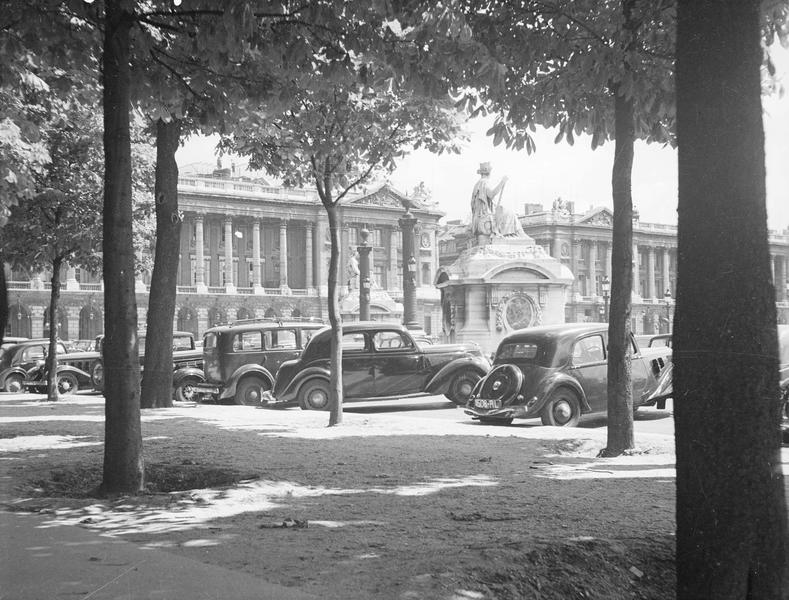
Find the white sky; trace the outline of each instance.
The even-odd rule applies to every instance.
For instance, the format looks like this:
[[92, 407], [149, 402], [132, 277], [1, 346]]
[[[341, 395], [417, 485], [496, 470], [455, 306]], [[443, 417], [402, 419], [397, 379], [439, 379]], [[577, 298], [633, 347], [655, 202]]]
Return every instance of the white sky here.
[[[488, 123], [478, 120], [470, 127], [471, 139], [461, 154], [437, 156], [425, 151], [418, 151], [404, 158], [390, 178], [394, 188], [407, 193], [423, 181], [449, 219], [468, 219], [470, 212], [470, 193], [476, 180], [479, 162], [490, 161], [493, 167], [492, 182], [507, 174], [509, 179], [501, 199], [505, 206], [522, 215], [524, 203], [539, 203], [548, 208], [557, 197], [575, 202], [576, 211], [583, 212], [591, 206], [611, 206], [611, 173], [614, 144], [610, 142], [592, 152], [588, 137], [578, 136], [573, 147], [566, 143], [554, 144], [555, 131], [539, 130], [534, 135], [538, 151], [530, 156], [525, 151], [517, 152], [493, 146], [492, 139], [485, 136]], [[637, 142], [633, 171], [633, 200], [643, 222], [676, 223], [677, 193], [677, 154], [673, 148]], [[789, 226], [789, 95], [763, 98], [766, 150], [768, 223], [770, 228], [783, 230]], [[215, 162], [213, 144], [207, 138], [192, 138], [178, 151], [177, 158], [179, 165], [202, 161]], [[779, 77], [789, 93], [789, 51], [780, 49], [773, 53]]]

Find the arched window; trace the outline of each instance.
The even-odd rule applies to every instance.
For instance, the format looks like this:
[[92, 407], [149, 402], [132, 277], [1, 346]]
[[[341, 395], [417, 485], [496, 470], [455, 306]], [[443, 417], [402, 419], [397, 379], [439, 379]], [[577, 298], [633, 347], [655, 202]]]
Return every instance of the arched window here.
[[237, 311], [236, 315], [236, 319], [240, 321], [241, 320], [246, 320], [254, 318], [254, 317], [250, 310], [246, 307], [240, 307]]
[[16, 304], [9, 306], [9, 312], [8, 323], [6, 327], [6, 334], [10, 336], [19, 337], [31, 337], [32, 333], [32, 320], [29, 310], [18, 300]]
[[296, 318], [300, 318], [302, 315], [301, 310], [298, 308], [294, 308], [291, 313], [291, 317]]
[[177, 324], [176, 326], [178, 331], [182, 331], [191, 332], [196, 338], [198, 335], [198, 322], [196, 310], [187, 306], [183, 306], [178, 310], [177, 317]]
[[79, 322], [79, 339], [93, 339], [98, 335], [103, 333], [103, 315], [100, 309], [91, 304], [83, 307], [80, 311]]
[[423, 286], [428, 286], [432, 285], [430, 263], [423, 263], [422, 266], [422, 282], [421, 282]]
[[224, 311], [218, 306], [214, 306], [208, 310], [208, 326], [213, 327], [219, 324], [226, 323], [227, 321], [226, 315]]
[[275, 318], [279, 317], [279, 315], [277, 311], [272, 307], [269, 307], [265, 312], [264, 316], [267, 318]]
[[[66, 313], [61, 306], [57, 310], [57, 331], [56, 336], [60, 339], [66, 340], [70, 339], [68, 329], [68, 322]], [[49, 310], [47, 307], [44, 311], [43, 320], [43, 336], [48, 338], [50, 334], [49, 319]]]

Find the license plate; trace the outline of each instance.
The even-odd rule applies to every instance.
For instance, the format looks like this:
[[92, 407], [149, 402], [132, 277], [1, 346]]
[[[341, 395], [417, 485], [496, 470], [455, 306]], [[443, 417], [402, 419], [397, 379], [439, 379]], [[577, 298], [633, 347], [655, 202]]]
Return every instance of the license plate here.
[[475, 408], [488, 409], [493, 409], [500, 408], [500, 400], [496, 399], [475, 399], [474, 404]]

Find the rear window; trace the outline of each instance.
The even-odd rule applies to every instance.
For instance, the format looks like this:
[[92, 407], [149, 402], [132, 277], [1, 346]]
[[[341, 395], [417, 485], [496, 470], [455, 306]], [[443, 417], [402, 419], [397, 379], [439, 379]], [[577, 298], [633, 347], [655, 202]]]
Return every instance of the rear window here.
[[204, 349], [214, 349], [217, 345], [217, 336], [213, 333], [208, 333], [204, 335], [203, 345]]
[[523, 341], [519, 342], [503, 343], [499, 348], [495, 357], [495, 363], [507, 363], [530, 364], [541, 366], [550, 366], [550, 348], [546, 348], [545, 344], [533, 341]]

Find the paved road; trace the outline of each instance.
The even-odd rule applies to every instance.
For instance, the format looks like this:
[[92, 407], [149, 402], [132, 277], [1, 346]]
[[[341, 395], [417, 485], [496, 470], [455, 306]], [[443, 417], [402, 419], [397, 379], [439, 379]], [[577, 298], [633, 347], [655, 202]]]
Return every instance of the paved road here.
[[[379, 417], [384, 418], [390, 414], [420, 418], [440, 419], [457, 422], [471, 422], [471, 418], [441, 395], [415, 400], [382, 401], [363, 403], [344, 403], [343, 412], [365, 413], [374, 418]], [[655, 433], [673, 435], [674, 427], [670, 400], [665, 410], [660, 410], [650, 407], [639, 409], [635, 416], [634, 425], [635, 434], [642, 433]], [[606, 428], [606, 419], [603, 414], [583, 416], [579, 426], [585, 428]], [[511, 427], [532, 427], [542, 425], [539, 419], [516, 420]]]

